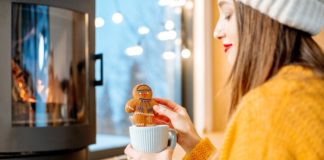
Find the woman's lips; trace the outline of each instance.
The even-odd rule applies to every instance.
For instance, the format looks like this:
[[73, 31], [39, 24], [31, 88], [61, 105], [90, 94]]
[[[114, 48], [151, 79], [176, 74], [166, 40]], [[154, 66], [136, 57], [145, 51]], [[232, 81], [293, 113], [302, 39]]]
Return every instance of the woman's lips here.
[[231, 48], [233, 44], [225, 44], [223, 45], [225, 49], [225, 51], [224, 49], [225, 53]]

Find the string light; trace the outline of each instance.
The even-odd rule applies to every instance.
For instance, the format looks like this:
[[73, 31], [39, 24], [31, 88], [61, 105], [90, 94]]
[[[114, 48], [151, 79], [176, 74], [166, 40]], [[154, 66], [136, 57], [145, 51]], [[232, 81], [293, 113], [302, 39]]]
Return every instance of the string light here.
[[150, 31], [150, 29], [149, 28], [145, 26], [142, 26], [138, 28], [138, 33], [142, 35], [145, 35], [149, 33]]
[[190, 0], [191, 1], [187, 1], [185, 5], [185, 8], [188, 10], [192, 10], [194, 5], [192, 1]]
[[161, 6], [165, 6], [170, 4], [171, 2], [171, 0], [159, 0], [158, 4]]
[[104, 26], [105, 22], [103, 18], [101, 17], [96, 17], [95, 22], [95, 26], [96, 28], [100, 28]]
[[165, 29], [169, 31], [174, 29], [175, 25], [173, 21], [169, 20], [168, 19], [165, 23], [164, 28], [165, 26]]
[[181, 56], [185, 59], [187, 59], [191, 57], [191, 51], [188, 49], [186, 48], [181, 51]]
[[134, 45], [136, 46], [132, 46], [127, 48], [126, 49], [125, 51], [128, 56], [137, 56], [142, 55], [143, 51], [143, 47], [139, 45]]
[[158, 39], [162, 41], [171, 40], [172, 40], [176, 39], [177, 35], [177, 33], [173, 30], [169, 31], [164, 31], [160, 32], [157, 36]]
[[124, 21], [122, 20], [124, 19], [122, 14], [118, 12], [115, 12], [112, 16], [112, 21], [117, 24], [119, 24]]
[[175, 7], [179, 7], [184, 6], [187, 0], [159, 0], [158, 4], [161, 6], [166, 6]]
[[[162, 41], [174, 40], [174, 45], [176, 45], [181, 46], [182, 42], [181, 37], [177, 38], [177, 32], [173, 29], [175, 29], [175, 22], [171, 20], [167, 20], [166, 22], [165, 20], [164, 26], [165, 30], [160, 32], [156, 35], [157, 39], [161, 40]], [[183, 9], [182, 6], [184, 6], [188, 8], [192, 8], [194, 6], [193, 5], [192, 1], [184, 0], [159, 0], [158, 2], [160, 6], [175, 7], [171, 9], [175, 12], [173, 13], [179, 15], [181, 14]], [[144, 50], [140, 43], [139, 44], [134, 46], [130, 46], [125, 49], [125, 53], [129, 56], [137, 56], [142, 55]], [[122, 12], [115, 12], [112, 16], [112, 20], [115, 24], [119, 24], [123, 22], [124, 21], [128, 24], [129, 22], [126, 16], [125, 19], [121, 13]], [[151, 31], [149, 27], [145, 26], [141, 26], [136, 29], [135, 26], [131, 26], [129, 23], [129, 27], [131, 27], [135, 32], [137, 31], [139, 35], [146, 35], [150, 33]], [[166, 60], [171, 60], [175, 59], [176, 55], [174, 51], [167, 51], [162, 53], [162, 58]], [[98, 28], [104, 26], [105, 22], [103, 18], [97, 16], [96, 21], [96, 27]], [[188, 58], [192, 55], [191, 54], [190, 50], [186, 49], [185, 49], [181, 51], [181, 56], [184, 58]]]
[[171, 60], [175, 59], [175, 53], [171, 51], [167, 51], [162, 54], [163, 59], [167, 60]]
[[171, 0], [170, 5], [170, 7], [180, 7], [185, 5], [187, 0]]

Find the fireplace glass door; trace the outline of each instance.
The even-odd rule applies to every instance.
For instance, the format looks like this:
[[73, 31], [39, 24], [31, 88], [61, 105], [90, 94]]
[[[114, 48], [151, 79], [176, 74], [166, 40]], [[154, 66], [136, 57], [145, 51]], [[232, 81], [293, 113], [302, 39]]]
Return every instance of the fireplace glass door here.
[[42, 5], [15, 3], [12, 6], [12, 56], [11, 60], [12, 78], [12, 126], [38, 127], [59, 126], [67, 126], [79, 124], [87, 124], [88, 118], [86, 108], [88, 102], [87, 89], [87, 83], [88, 79], [87, 74], [87, 65], [86, 56], [88, 51], [87, 44], [87, 14], [70, 10]]

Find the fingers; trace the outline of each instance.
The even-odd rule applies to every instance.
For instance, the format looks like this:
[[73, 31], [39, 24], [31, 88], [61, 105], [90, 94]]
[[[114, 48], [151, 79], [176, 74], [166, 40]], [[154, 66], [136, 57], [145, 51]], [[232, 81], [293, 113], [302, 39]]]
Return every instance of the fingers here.
[[164, 99], [158, 98], [154, 98], [155, 101], [160, 104], [164, 105], [169, 108], [173, 110], [177, 110], [179, 108], [177, 104], [171, 101]]
[[131, 159], [137, 155], [137, 152], [132, 148], [130, 144], [128, 144], [124, 151], [124, 152], [127, 156], [128, 157]]
[[155, 116], [154, 118], [153, 116], [153, 121], [155, 124], [162, 125], [167, 125], [171, 128], [174, 128], [172, 124], [171, 123], [170, 119], [164, 116]]
[[167, 108], [160, 105], [157, 105], [153, 106], [153, 109], [160, 115], [166, 116], [167, 117], [172, 121], [177, 121], [179, 117], [179, 114]]
[[172, 156], [174, 149], [173, 149], [169, 147], [163, 151], [159, 153], [143, 153], [135, 151], [130, 144], [125, 148], [124, 152], [127, 156], [128, 159], [137, 160], [156, 160], [160, 159], [163, 160], [168, 160], [172, 158]]
[[158, 98], [154, 98], [154, 100], [158, 103], [163, 105], [172, 110], [181, 114], [186, 114], [186, 112], [185, 108], [179, 105], [172, 101], [164, 99]]
[[163, 151], [162, 150], [162, 154], [165, 154], [167, 156], [165, 157], [170, 157], [171, 158], [173, 154], [174, 150], [175, 149], [173, 149], [169, 147]]
[[155, 116], [152, 118], [157, 119], [166, 123], [170, 123], [170, 119], [167, 117], [163, 115], [161, 115], [157, 113], [153, 115]]

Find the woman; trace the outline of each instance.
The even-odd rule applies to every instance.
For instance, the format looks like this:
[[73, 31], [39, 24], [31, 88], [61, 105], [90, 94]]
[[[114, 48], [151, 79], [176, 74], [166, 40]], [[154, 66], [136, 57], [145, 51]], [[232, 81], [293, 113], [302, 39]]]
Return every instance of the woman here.
[[[223, 42], [229, 63], [233, 66], [230, 78], [231, 83], [233, 87], [231, 109], [231, 120], [227, 128], [224, 143], [221, 149], [216, 149], [207, 138], [203, 139], [196, 132], [184, 108], [172, 102], [162, 99], [155, 99], [161, 105], [153, 107], [156, 112], [170, 118], [172, 125], [178, 132], [178, 143], [186, 152], [184, 159], [204, 160], [209, 159], [260, 159], [324, 159], [324, 53], [314, 41], [311, 36], [320, 32], [324, 25], [324, 0], [317, 0], [219, 0], [218, 5], [220, 12], [220, 17], [213, 35]], [[154, 154], [139, 153], [129, 145], [125, 150], [126, 155], [132, 159], [172, 159], [172, 149], [168, 148], [160, 153]], [[159, 118], [155, 120], [163, 123]]]

